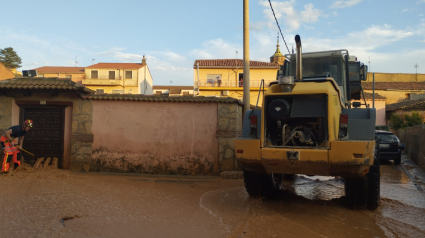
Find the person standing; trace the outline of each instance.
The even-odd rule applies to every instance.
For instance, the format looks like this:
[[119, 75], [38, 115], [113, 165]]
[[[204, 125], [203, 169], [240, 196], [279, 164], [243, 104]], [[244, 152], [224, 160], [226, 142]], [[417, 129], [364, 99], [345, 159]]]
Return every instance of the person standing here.
[[[7, 173], [9, 170], [9, 165], [11, 160], [13, 159], [14, 166], [17, 167], [21, 165], [20, 158], [18, 156], [20, 153], [19, 149], [22, 149], [25, 134], [32, 128], [33, 124], [33, 120], [25, 120], [22, 126], [19, 125], [13, 126], [6, 130], [0, 138], [1, 146], [4, 152], [4, 156], [2, 164], [2, 168], [1, 173]], [[14, 142], [15, 138], [19, 138], [18, 141], [17, 147]]]

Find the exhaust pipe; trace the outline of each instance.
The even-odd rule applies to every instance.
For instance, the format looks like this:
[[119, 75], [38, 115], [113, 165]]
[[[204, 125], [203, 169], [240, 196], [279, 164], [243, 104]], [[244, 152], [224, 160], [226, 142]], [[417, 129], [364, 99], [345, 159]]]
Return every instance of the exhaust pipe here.
[[302, 81], [302, 52], [301, 39], [299, 35], [297, 35], [295, 36], [296, 48], [296, 77], [297, 81]]

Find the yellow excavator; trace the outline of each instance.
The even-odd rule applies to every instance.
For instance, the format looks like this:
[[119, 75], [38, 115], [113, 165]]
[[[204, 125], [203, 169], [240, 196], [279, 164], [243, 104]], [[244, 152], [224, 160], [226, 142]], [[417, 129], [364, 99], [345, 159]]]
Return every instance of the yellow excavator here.
[[283, 181], [293, 179], [296, 174], [327, 176], [338, 176], [345, 179], [345, 192], [347, 200], [351, 205], [358, 207], [366, 207], [371, 210], [377, 209], [379, 203], [380, 181], [379, 155], [375, 155], [375, 130], [376, 110], [368, 106], [365, 101], [350, 101], [355, 99], [360, 100], [363, 93], [361, 82], [367, 78], [367, 66], [360, 62], [345, 49], [306, 53], [302, 54], [301, 39], [298, 34], [295, 38], [297, 49], [296, 54], [289, 54], [277, 74], [277, 80], [271, 83], [267, 90], [260, 92], [263, 97], [261, 109], [248, 110], [244, 116], [242, 136], [234, 140], [236, 157], [243, 168], [246, 191], [250, 196], [268, 198], [276, 195]]

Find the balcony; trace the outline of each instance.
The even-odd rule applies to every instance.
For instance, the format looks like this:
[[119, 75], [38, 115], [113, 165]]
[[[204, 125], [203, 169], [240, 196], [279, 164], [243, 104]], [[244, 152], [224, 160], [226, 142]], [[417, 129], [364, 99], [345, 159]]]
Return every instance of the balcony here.
[[[220, 84], [217, 82], [208, 82], [205, 80], [199, 82], [199, 87], [234, 87], [232, 88], [238, 87], [242, 88], [242, 82], [240, 86], [238, 82], [232, 81], [222, 80]], [[250, 83], [250, 88], [256, 88], [260, 87], [261, 81], [262, 80], [251, 80]], [[265, 81], [265, 87], [269, 87], [268, 86], [271, 81]], [[197, 83], [195, 80], [195, 84]]]
[[82, 84], [85, 85], [111, 85], [117, 86], [122, 85], [122, 83], [121, 76], [115, 76], [115, 78], [111, 79], [107, 76], [105, 76], [99, 75], [98, 78], [91, 78], [91, 76], [89, 76], [82, 80]]

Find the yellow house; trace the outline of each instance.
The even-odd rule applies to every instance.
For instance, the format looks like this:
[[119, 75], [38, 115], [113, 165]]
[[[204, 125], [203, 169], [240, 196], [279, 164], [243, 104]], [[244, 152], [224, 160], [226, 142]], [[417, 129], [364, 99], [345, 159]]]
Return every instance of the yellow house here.
[[85, 68], [85, 78], [82, 83], [85, 86], [90, 89], [94, 90], [99, 94], [105, 93], [112, 94], [136, 94], [153, 95], [153, 88], [152, 86], [153, 80], [146, 62], [145, 56], [141, 63], [98, 63]]
[[[198, 96], [204, 96], [231, 97], [243, 100], [243, 61], [235, 59], [216, 59], [214, 60], [195, 60], [194, 67], [194, 80], [195, 90], [194, 94]], [[276, 63], [271, 63], [255, 61], [250, 61], [250, 104], [256, 104], [258, 93], [262, 79], [264, 79], [264, 85], [266, 89], [271, 82], [276, 80], [277, 71], [279, 70], [280, 65]]]
[[37, 71], [37, 77], [43, 77], [48, 78], [52, 77], [59, 78], [65, 78], [70, 79], [75, 82], [80, 83], [82, 82], [84, 75], [84, 67], [78, 67], [56, 66], [44, 66], [34, 69], [32, 69]]
[[[212, 59], [208, 60], [195, 60], [194, 65], [194, 95], [199, 96], [232, 97], [242, 100], [243, 98], [243, 60], [235, 59]], [[277, 71], [280, 69], [280, 65], [283, 65], [285, 57], [280, 51], [279, 42], [278, 40], [276, 51], [270, 58], [270, 62], [250, 61], [250, 104], [255, 105], [257, 102], [258, 94], [262, 80], [264, 79], [264, 86], [266, 90], [271, 82], [276, 80]], [[262, 102], [261, 96], [259, 100], [259, 106]]]
[[10, 79], [15, 77], [15, 74], [5, 66], [1, 63], [0, 64], [0, 80]]

